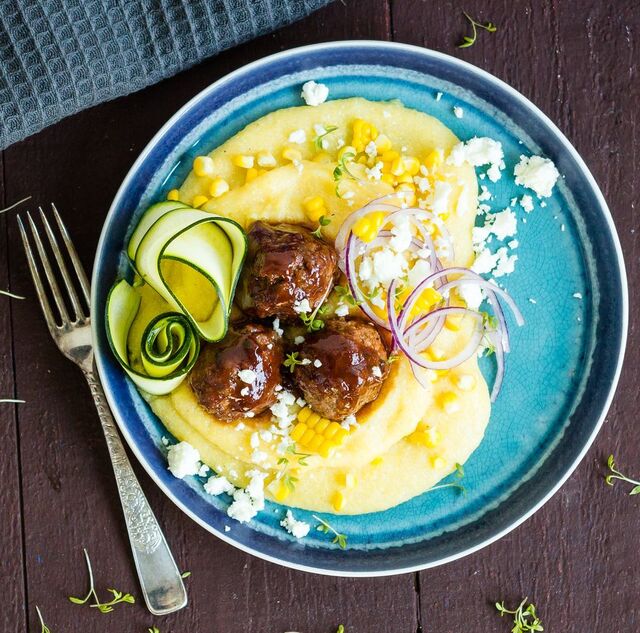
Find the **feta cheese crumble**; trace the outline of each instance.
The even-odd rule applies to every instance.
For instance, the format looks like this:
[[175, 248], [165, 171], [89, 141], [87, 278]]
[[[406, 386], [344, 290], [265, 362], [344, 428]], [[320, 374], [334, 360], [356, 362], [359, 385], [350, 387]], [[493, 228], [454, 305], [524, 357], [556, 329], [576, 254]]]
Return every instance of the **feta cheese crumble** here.
[[280, 320], [279, 318], [275, 318], [273, 322], [273, 330], [280, 336], [284, 335], [284, 331], [280, 326]]
[[182, 442], [168, 447], [168, 468], [175, 477], [181, 479], [187, 476], [198, 474], [201, 466], [199, 451], [193, 446], [187, 442]]
[[317, 106], [323, 103], [327, 100], [329, 93], [328, 87], [324, 84], [316, 82], [312, 80], [303, 84], [302, 88], [301, 97], [308, 106]]
[[322, 367], [322, 363], [319, 359], [315, 359], [313, 362], [314, 367], [318, 368]]
[[456, 117], [460, 119], [463, 118], [464, 114], [464, 109], [459, 106], [454, 106], [453, 108], [453, 112]]
[[382, 176], [382, 172], [381, 171], [384, 165], [383, 162], [377, 162], [373, 167], [364, 169], [368, 179], [376, 181], [380, 181]]
[[456, 166], [461, 166], [465, 161], [475, 167], [486, 165], [490, 165], [487, 175], [492, 182], [495, 182], [501, 178], [500, 170], [505, 169], [504, 155], [501, 143], [490, 138], [486, 137], [473, 137], [468, 141], [459, 143], [453, 147], [446, 163]]
[[236, 489], [232, 496], [234, 500], [227, 510], [227, 515], [232, 518], [242, 523], [248, 522], [257, 515], [260, 510], [264, 509], [264, 483], [267, 473], [257, 470], [253, 470], [246, 473], [250, 479], [249, 483], [245, 489]]
[[305, 337], [303, 336], [296, 336], [294, 339], [294, 343], [295, 345], [299, 345], [305, 342]]
[[306, 142], [306, 133], [303, 129], [299, 129], [290, 133], [288, 139], [290, 143], [298, 144], [302, 144]]
[[298, 313], [310, 313], [312, 310], [308, 299], [302, 299], [304, 300], [295, 301], [293, 306], [293, 310]]
[[530, 195], [526, 194], [521, 197], [520, 201], [520, 205], [524, 210], [525, 212], [530, 213], [534, 208], [533, 199]]
[[514, 171], [515, 180], [516, 184], [532, 189], [539, 197], [547, 197], [551, 196], [553, 187], [554, 187], [560, 174], [551, 160], [536, 155], [529, 157], [521, 155], [519, 163], [515, 166]]
[[372, 373], [374, 377], [381, 378], [382, 378], [382, 372], [379, 366], [374, 366], [372, 369]]
[[296, 538], [299, 539], [306, 537], [310, 530], [310, 525], [303, 521], [295, 519], [291, 511], [292, 510], [287, 510], [285, 518], [280, 523], [281, 526], [285, 528], [288, 532]]
[[236, 488], [230, 483], [226, 477], [219, 475], [211, 475], [204, 485], [204, 489], [208, 494], [216, 496], [225, 493], [232, 493]]
[[577, 292], [572, 295], [572, 297], [578, 299], [582, 299], [583, 297], [583, 295], [581, 293]]
[[342, 303], [336, 307], [335, 312], [336, 316], [343, 317], [347, 316], [349, 313], [349, 308], [346, 304]]
[[238, 370], [238, 376], [241, 381], [250, 385], [254, 383], [257, 377], [256, 372], [250, 369]]

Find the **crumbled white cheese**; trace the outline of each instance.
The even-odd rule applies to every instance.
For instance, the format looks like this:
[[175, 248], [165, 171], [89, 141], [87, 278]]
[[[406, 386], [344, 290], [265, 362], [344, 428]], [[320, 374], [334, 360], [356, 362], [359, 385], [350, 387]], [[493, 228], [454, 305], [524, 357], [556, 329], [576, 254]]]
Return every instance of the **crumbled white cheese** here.
[[244, 397], [248, 396], [250, 392], [250, 388], [249, 387], [245, 387], [241, 389], [240, 394], [240, 395]]
[[319, 359], [315, 359], [313, 362], [314, 367], [318, 368], [322, 367], [322, 363]]
[[414, 176], [414, 182], [419, 192], [423, 193], [429, 191], [431, 187], [430, 188], [430, 183], [427, 177], [421, 176]]
[[267, 168], [276, 166], [276, 160], [274, 156], [269, 152], [259, 152], [257, 158], [257, 162], [258, 166]]
[[380, 181], [382, 176], [382, 169], [384, 165], [383, 162], [378, 161], [373, 167], [364, 169], [368, 179], [376, 181]]
[[251, 448], [258, 448], [260, 444], [260, 438], [258, 432], [255, 432], [251, 434], [250, 439], [250, 444]]
[[377, 148], [375, 141], [370, 141], [366, 146], [364, 151], [371, 159], [375, 159], [378, 153]]
[[528, 301], [533, 304], [537, 304], [537, 300], [533, 298], [529, 298]]
[[168, 448], [168, 468], [175, 477], [181, 479], [187, 476], [198, 474], [201, 465], [199, 451], [193, 446], [187, 442], [183, 441]]
[[515, 166], [514, 171], [515, 180], [516, 184], [532, 189], [539, 197], [547, 197], [551, 196], [553, 188], [560, 174], [551, 160], [536, 155], [529, 157], [521, 155], [519, 163]]
[[481, 193], [478, 197], [478, 201], [486, 201], [491, 199], [492, 198], [492, 194], [491, 193], [485, 185], [481, 185]]
[[478, 310], [478, 309], [484, 300], [484, 293], [481, 287], [475, 284], [468, 284], [462, 283], [458, 288], [458, 293], [465, 302], [468, 308], [472, 310]]
[[305, 407], [307, 403], [306, 402], [303, 398], [300, 397], [296, 399], [296, 403], [299, 407], [303, 408]]
[[231, 527], [227, 525], [224, 526], [224, 531], [227, 532], [231, 531]]
[[293, 310], [298, 313], [311, 313], [311, 307], [308, 299], [305, 298], [299, 301], [295, 301], [293, 305]]
[[411, 244], [413, 237], [410, 222], [406, 218], [406, 221], [400, 222], [393, 225], [391, 230], [392, 236], [389, 242], [389, 247], [399, 254], [407, 250]]
[[427, 199], [427, 202], [434, 214], [439, 215], [448, 212], [449, 198], [453, 188], [451, 184], [445, 181], [436, 181], [434, 188]]
[[254, 450], [251, 454], [251, 461], [257, 464], [260, 464], [267, 460], [268, 456], [266, 452], [259, 450]]
[[198, 472], [198, 476], [203, 477], [205, 477], [207, 473], [208, 473], [210, 469], [208, 465], [202, 463]]
[[347, 316], [349, 313], [349, 308], [346, 304], [342, 303], [341, 303], [336, 307], [335, 312], [336, 316], [343, 317]]
[[302, 366], [311, 364], [311, 360], [307, 358], [303, 359], [302, 360], [300, 363]]
[[217, 475], [212, 475], [204, 485], [204, 490], [209, 494], [216, 496], [225, 493], [232, 493], [236, 488], [230, 483], [226, 477]]
[[169, 446], [169, 439], [165, 436], [164, 435], [161, 439], [162, 443], [165, 447], [168, 446]]
[[[496, 182], [501, 177], [500, 170], [505, 168], [504, 155], [501, 143], [490, 138], [486, 137], [473, 137], [468, 141], [459, 143], [453, 147], [449, 156], [446, 162], [455, 166], [459, 166], [466, 162], [475, 167], [486, 165], [490, 165], [487, 174], [492, 182]], [[483, 176], [481, 173], [481, 180]]]
[[282, 336], [284, 332], [282, 328], [280, 326], [280, 320], [279, 318], [275, 318], [273, 322], [273, 328], [276, 333], [280, 336]]
[[294, 343], [295, 345], [299, 345], [305, 342], [305, 337], [303, 336], [296, 336], [294, 339]]
[[430, 261], [423, 259], [417, 259], [408, 273], [408, 283], [410, 287], [415, 287], [429, 275], [432, 273]]
[[463, 118], [464, 114], [464, 109], [459, 106], [454, 106], [453, 108], [453, 112], [456, 117], [460, 119]]
[[341, 422], [341, 426], [347, 430], [348, 430], [352, 427], [354, 427], [358, 426], [358, 423], [356, 417], [352, 414], [348, 416]]
[[515, 213], [511, 209], [507, 208], [501, 212], [497, 213], [492, 216], [491, 232], [500, 240], [503, 240], [508, 237], [511, 237], [517, 233], [517, 221]]
[[440, 101], [443, 95], [443, 93], [441, 92], [437, 92], [435, 96], [435, 100], [438, 101]]
[[310, 525], [303, 521], [295, 519], [291, 511], [292, 510], [287, 510], [285, 518], [280, 523], [281, 526], [285, 528], [288, 532], [296, 538], [299, 539], [306, 537], [310, 530]]
[[326, 135], [327, 131], [324, 125], [319, 123], [317, 123], [313, 125], [314, 132], [317, 136], [321, 136]]
[[501, 277], [512, 273], [515, 269], [515, 263], [518, 259], [517, 254], [509, 255], [508, 250], [505, 246], [497, 250], [498, 259], [496, 266], [492, 272], [495, 277]]
[[456, 383], [459, 389], [463, 391], [470, 391], [475, 386], [476, 382], [475, 378], [469, 374], [461, 374], [457, 379]]
[[306, 134], [305, 130], [301, 129], [297, 129], [289, 134], [288, 141], [295, 144], [302, 144], [306, 142]]
[[296, 397], [290, 392], [284, 389], [278, 391], [276, 396], [277, 402], [273, 405], [270, 408], [274, 421], [280, 429], [288, 428], [296, 418], [299, 408], [296, 404]]
[[329, 93], [328, 87], [324, 84], [316, 82], [312, 80], [303, 84], [302, 88], [301, 97], [308, 106], [317, 106], [323, 103], [327, 100]]
[[583, 295], [581, 293], [577, 292], [572, 295], [572, 297], [578, 299], [582, 299], [583, 297]]
[[254, 383], [257, 377], [256, 372], [250, 369], [243, 369], [245, 370], [240, 370], [236, 373], [241, 381], [250, 385]]
[[382, 372], [379, 366], [374, 366], [372, 369], [372, 373], [374, 377], [381, 378], [382, 378]]

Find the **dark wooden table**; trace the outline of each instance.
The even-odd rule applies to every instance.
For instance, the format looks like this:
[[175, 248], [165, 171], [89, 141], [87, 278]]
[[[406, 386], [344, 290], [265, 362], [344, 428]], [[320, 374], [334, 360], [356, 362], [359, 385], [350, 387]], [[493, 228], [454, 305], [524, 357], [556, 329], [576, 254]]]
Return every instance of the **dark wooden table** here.
[[[0, 505], [2, 512], [0, 539], [1, 632], [40, 631], [34, 608], [39, 604], [53, 633], [144, 632], [155, 623], [163, 633], [280, 633], [293, 630], [308, 633], [331, 633], [343, 622], [349, 633], [508, 632], [510, 623], [500, 619], [491, 603], [504, 599], [513, 605], [526, 595], [537, 605], [547, 632], [614, 633], [640, 630], [640, 499], [603, 485], [604, 459], [612, 451], [621, 465], [640, 476], [640, 391], [637, 368], [640, 361], [640, 334], [635, 316], [639, 307], [636, 291], [640, 288], [638, 210], [640, 195], [640, 76], [640, 8], [637, 0], [465, 0], [349, 0], [337, 2], [289, 28], [227, 52], [157, 86], [76, 115], [1, 153], [0, 207], [29, 194], [40, 204], [57, 201], [89, 270], [103, 219], [117, 188], [134, 159], [163, 122], [186, 101], [217, 78], [243, 64], [282, 49], [332, 39], [360, 38], [389, 39], [425, 46], [468, 60], [501, 78], [526, 95], [555, 121], [580, 152], [598, 180], [614, 216], [625, 253], [631, 292], [631, 325], [625, 367], [616, 397], [601, 434], [574, 475], [540, 512], [502, 540], [471, 556], [434, 570], [388, 578], [355, 580], [323, 577], [289, 570], [253, 558], [216, 539], [181, 513], [137, 466], [138, 474], [182, 568], [188, 570], [189, 608], [165, 618], [153, 618], [141, 604], [122, 606], [109, 615], [68, 603], [66, 596], [84, 592], [87, 582], [81, 547], [89, 548], [101, 592], [112, 586], [139, 595], [110, 465], [96, 414], [81, 374], [59, 354], [50, 339], [35, 300], [12, 212], [0, 217], [0, 287], [28, 296], [24, 302], [0, 298], [0, 397], [22, 397], [26, 405], [0, 405]], [[499, 25], [496, 34], [480, 33], [476, 46], [462, 51], [454, 46], [466, 31], [462, 10]]]

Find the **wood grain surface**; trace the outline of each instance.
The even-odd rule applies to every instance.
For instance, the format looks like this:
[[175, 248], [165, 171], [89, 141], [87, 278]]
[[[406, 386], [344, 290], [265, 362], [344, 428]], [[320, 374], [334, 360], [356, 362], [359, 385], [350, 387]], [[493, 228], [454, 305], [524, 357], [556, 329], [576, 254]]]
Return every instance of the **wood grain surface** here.
[[[465, 59], [500, 77], [528, 97], [556, 122], [585, 159], [601, 187], [613, 213], [625, 254], [631, 294], [631, 320], [626, 362], [618, 392], [603, 429], [582, 464], [557, 495], [532, 518], [497, 543], [459, 561], [420, 573], [380, 579], [335, 579], [292, 571], [252, 558], [213, 537], [183, 515], [137, 466], [140, 478], [181, 567], [188, 570], [189, 608], [165, 618], [153, 618], [141, 604], [125, 605], [106, 615], [69, 603], [66, 597], [87, 590], [81, 547], [89, 548], [100, 592], [112, 586], [139, 595], [107, 453], [89, 393], [80, 374], [53, 346], [38, 309], [22, 253], [13, 211], [0, 217], [0, 287], [27, 296], [23, 302], [0, 297], [0, 397], [21, 397], [27, 404], [0, 404], [0, 502], [3, 516], [0, 526], [0, 591], [5, 603], [0, 614], [1, 631], [40, 631], [34, 608], [39, 604], [52, 633], [144, 632], [155, 623], [162, 633], [284, 633], [333, 633], [340, 622], [349, 633], [445, 633], [510, 631], [509, 621], [500, 618], [491, 604], [498, 599], [514, 604], [526, 595], [537, 605], [547, 632], [613, 633], [640, 630], [640, 500], [603, 485], [604, 461], [611, 451], [626, 469], [640, 475], [639, 381], [640, 339], [637, 322], [640, 289], [638, 211], [639, 188], [640, 10], [637, 0], [508, 1], [504, 0], [345, 0], [336, 2], [299, 23], [214, 58], [189, 71], [143, 91], [78, 114], [7, 150], [1, 155], [0, 205], [30, 194], [39, 205], [55, 200], [70, 228], [86, 268], [90, 269], [103, 219], [122, 178], [149, 139], [172, 113], [210, 82], [249, 61], [292, 46], [337, 39], [389, 39], [425, 46]], [[480, 33], [476, 45], [464, 51], [455, 47], [467, 30], [462, 11], [497, 24], [496, 34]]]

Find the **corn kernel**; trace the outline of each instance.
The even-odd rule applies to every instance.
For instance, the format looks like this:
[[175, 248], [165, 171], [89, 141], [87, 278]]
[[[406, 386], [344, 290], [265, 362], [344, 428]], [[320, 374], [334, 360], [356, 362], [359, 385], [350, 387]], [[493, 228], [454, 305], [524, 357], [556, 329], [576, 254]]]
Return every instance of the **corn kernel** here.
[[424, 165], [429, 169], [432, 169], [442, 164], [444, 158], [443, 153], [441, 149], [433, 149], [427, 156], [424, 161]]
[[283, 149], [282, 154], [282, 158], [291, 162], [298, 161], [302, 160], [302, 155], [300, 151], [292, 147], [288, 146]]
[[345, 497], [343, 493], [338, 491], [332, 496], [332, 506], [336, 511], [340, 511], [344, 507], [345, 503]]
[[308, 419], [307, 418], [306, 424], [309, 429], [313, 429], [319, 421], [320, 421], [321, 417], [320, 415], [314, 412], [312, 412]]
[[356, 221], [352, 228], [353, 234], [366, 242], [372, 241], [377, 235], [383, 223], [386, 216], [386, 212], [371, 212]]
[[309, 418], [313, 412], [309, 407], [305, 407], [298, 412], [297, 417], [298, 421], [302, 423], [305, 423]]
[[246, 170], [245, 184], [246, 183], [248, 183], [254, 180], [258, 175], [258, 171], [255, 167], [251, 167]]
[[438, 456], [433, 456], [430, 461], [431, 461], [431, 464], [434, 469], [439, 469], [443, 468], [446, 464], [445, 460], [442, 457]]
[[324, 435], [327, 440], [331, 440], [342, 427], [336, 422], [331, 422], [331, 423], [326, 430], [324, 434]]
[[433, 361], [441, 361], [444, 357], [444, 351], [439, 348], [433, 346], [428, 348], [425, 352], [428, 358]]
[[400, 156], [400, 155], [397, 151], [393, 150], [387, 150], [381, 155], [380, 160], [385, 163], [391, 163], [395, 160], [401, 157]]
[[307, 445], [308, 449], [313, 451], [317, 451], [320, 447], [324, 441], [323, 435], [317, 433], [316, 429], [316, 433], [309, 443]]
[[371, 465], [374, 466], [378, 466], [383, 462], [383, 458], [379, 456], [379, 457], [374, 458], [371, 462]]
[[204, 204], [208, 201], [208, 197], [203, 195], [197, 195], [193, 198], [192, 203], [193, 208], [198, 208]]
[[239, 154], [241, 155], [236, 155], [232, 158], [232, 162], [235, 166], [247, 169], [254, 168], [254, 156], [250, 155], [243, 155]]
[[294, 428], [291, 432], [290, 436], [293, 441], [298, 442], [303, 436], [307, 430], [307, 426], [303, 422], [299, 422]]
[[355, 487], [356, 483], [356, 477], [350, 471], [345, 473], [339, 473], [337, 479], [339, 484], [344, 487], [348, 489]]
[[348, 434], [347, 430], [341, 427], [337, 430], [337, 431], [333, 440], [339, 443], [342, 443]]
[[420, 167], [420, 161], [415, 157], [409, 156], [404, 158], [404, 166], [406, 171], [412, 176], [414, 176], [418, 174]]
[[441, 440], [441, 435], [437, 429], [433, 428], [429, 428], [429, 429], [425, 431], [427, 444], [426, 445], [431, 448], [436, 446]]
[[318, 450], [318, 453], [323, 457], [329, 457], [333, 451], [335, 447], [334, 446], [331, 442], [325, 440], [322, 444]]
[[381, 177], [381, 181], [385, 182], [391, 186], [395, 186], [396, 182], [395, 178], [392, 174], [388, 173], [382, 173]]
[[306, 446], [311, 440], [314, 437], [315, 433], [313, 429], [309, 428], [307, 428], [307, 429], [302, 436], [299, 441], [299, 443]]
[[475, 377], [471, 374], [460, 374], [456, 380], [456, 385], [460, 390], [465, 391], [471, 391], [475, 386], [477, 381]]
[[305, 199], [303, 203], [307, 217], [313, 222], [318, 222], [321, 216], [326, 214], [326, 208], [324, 199], [320, 196], [312, 196]]
[[171, 189], [167, 194], [167, 200], [172, 201], [178, 201], [179, 199], [179, 190], [177, 189]]
[[461, 327], [463, 316], [459, 315], [449, 315], [446, 319], [444, 325], [448, 330], [453, 331], [459, 331]]
[[196, 176], [203, 177], [212, 177], [214, 173], [214, 163], [211, 157], [207, 156], [199, 156], [194, 159], [193, 165], [193, 169]]
[[229, 191], [229, 185], [225, 179], [219, 178], [214, 178], [211, 183], [209, 187], [209, 194], [215, 198], [219, 197], [225, 193]]
[[404, 171], [403, 173], [398, 176], [397, 177], [397, 182], [403, 184], [409, 184], [413, 186], [413, 191], [415, 191], [415, 184], [413, 184], [413, 177], [408, 171]]
[[331, 421], [325, 418], [323, 418], [315, 425], [314, 429], [317, 434], [323, 434], [326, 429], [330, 425]]
[[403, 158], [399, 156], [399, 157], [394, 159], [391, 163], [391, 168], [390, 170], [393, 175], [399, 176], [405, 171], [404, 162]]
[[278, 484], [278, 486], [274, 495], [275, 500], [280, 502], [285, 500], [290, 494], [290, 490], [288, 486], [281, 480]]
[[437, 404], [448, 414], [452, 414], [458, 411], [460, 407], [458, 400], [458, 396], [456, 393], [449, 391], [443, 392], [437, 396]]
[[276, 166], [276, 160], [272, 153], [266, 150], [262, 150], [257, 153], [256, 158], [257, 165], [264, 168], [270, 168]]
[[379, 134], [375, 140], [375, 144], [377, 149], [378, 154], [382, 154], [387, 151], [391, 150], [392, 146], [392, 142], [387, 136], [383, 134]]

